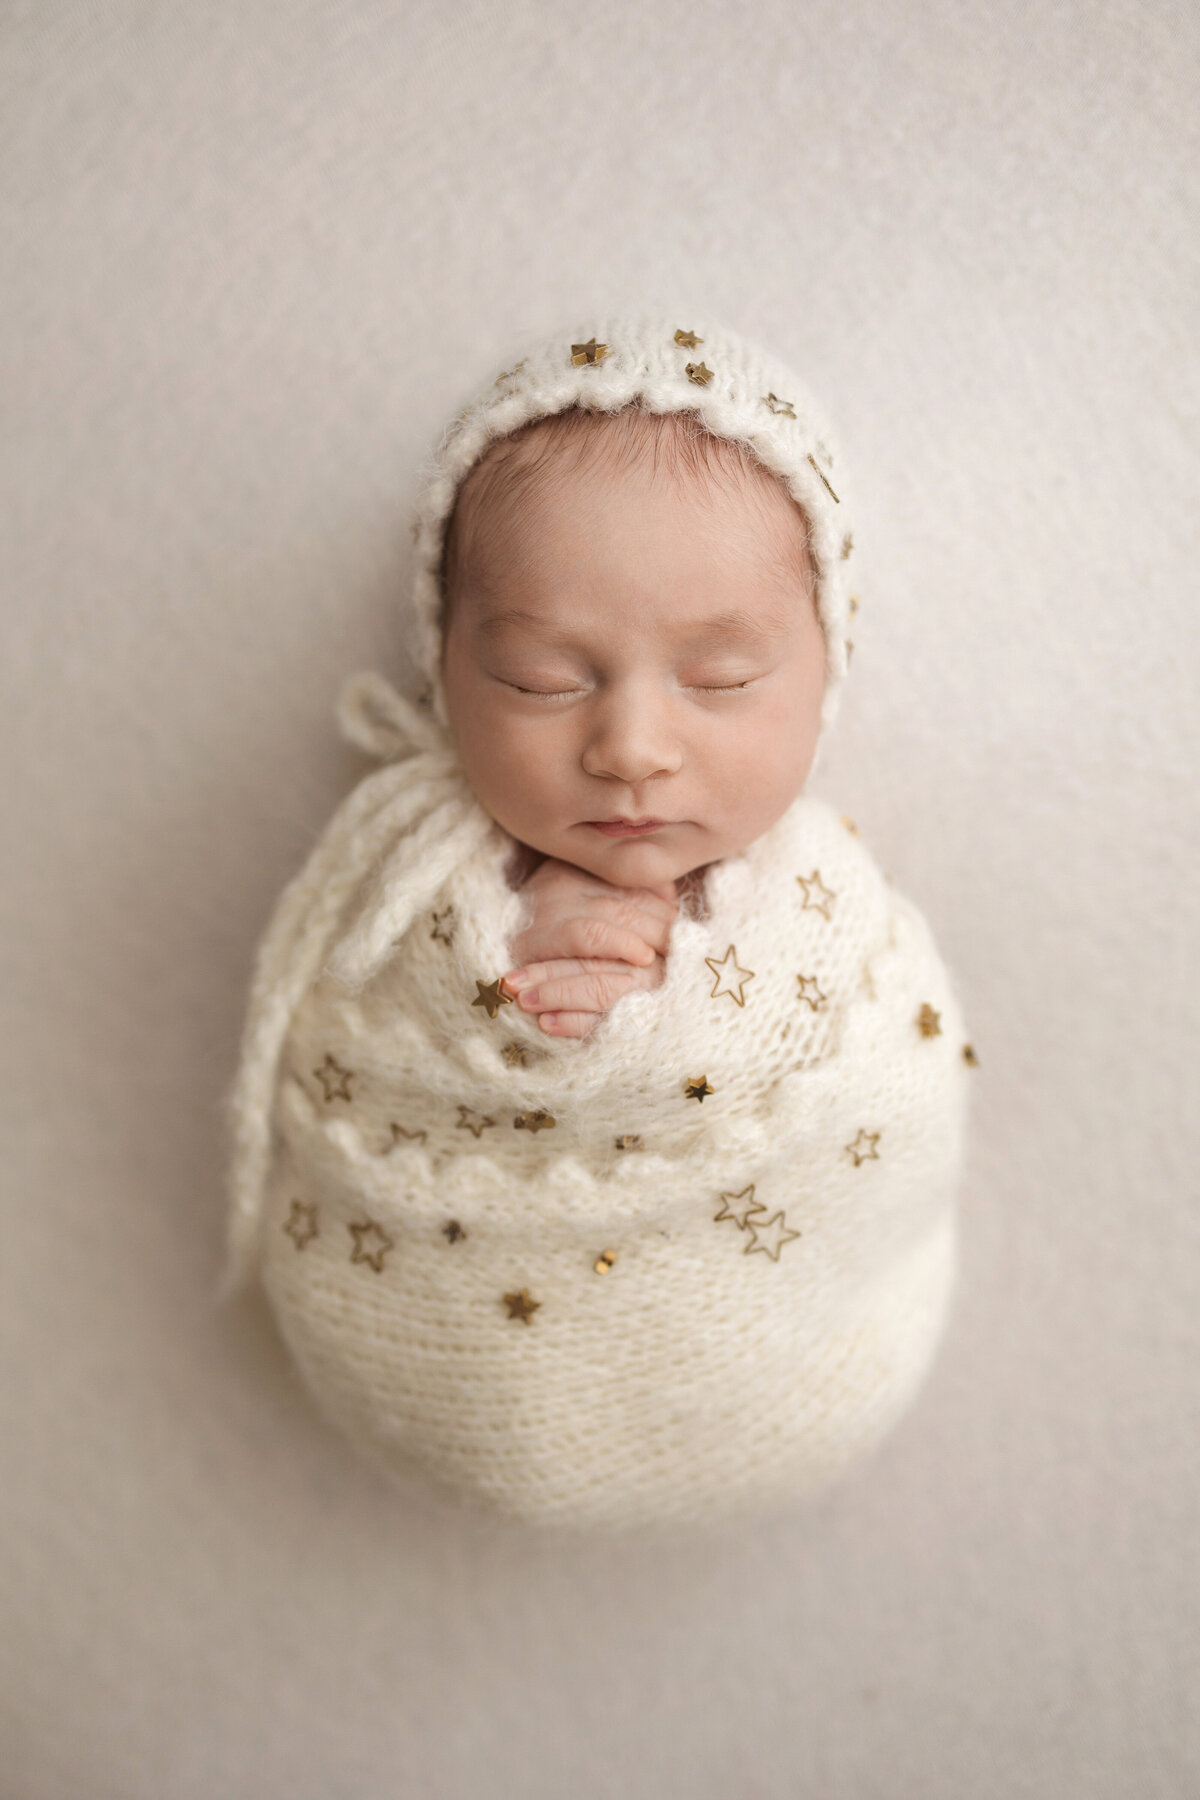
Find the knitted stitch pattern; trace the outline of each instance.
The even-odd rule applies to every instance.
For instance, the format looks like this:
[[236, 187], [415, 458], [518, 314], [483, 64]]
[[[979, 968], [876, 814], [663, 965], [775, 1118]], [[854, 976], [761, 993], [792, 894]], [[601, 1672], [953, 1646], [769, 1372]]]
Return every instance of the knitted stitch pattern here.
[[822, 801], [802, 795], [765, 836], [708, 872], [703, 912], [675, 920], [661, 987], [623, 996], [588, 1040], [551, 1039], [488, 988], [505, 969], [524, 903], [505, 878], [514, 843], [477, 805], [441, 728], [373, 676], [347, 687], [342, 725], [358, 744], [392, 760], [351, 794], [283, 899], [259, 956], [238, 1092], [231, 1277], [259, 1268], [281, 1330], [320, 1407], [382, 1468], [412, 1469], [525, 1521], [592, 1528], [713, 1520], [823, 1486], [881, 1438], [905, 1409], [931, 1359], [946, 1316], [954, 1275], [954, 1202], [965, 1124], [967, 1069], [960, 1006], [922, 915], [884, 879], [858, 835]]

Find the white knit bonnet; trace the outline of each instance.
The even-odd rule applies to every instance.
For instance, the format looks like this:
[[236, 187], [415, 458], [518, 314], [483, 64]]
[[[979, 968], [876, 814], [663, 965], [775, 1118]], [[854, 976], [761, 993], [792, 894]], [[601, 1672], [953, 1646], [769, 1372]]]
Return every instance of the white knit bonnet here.
[[456, 415], [434, 453], [416, 511], [415, 658], [429, 685], [429, 703], [441, 724], [448, 724], [440, 672], [441, 569], [446, 531], [460, 485], [491, 445], [532, 421], [573, 408], [611, 414], [635, 402], [656, 413], [694, 410], [709, 433], [746, 444], [760, 463], [783, 480], [808, 522], [818, 612], [824, 635], [827, 667], [818, 750], [835, 716], [849, 659], [846, 563], [854, 547], [844, 476], [831, 434], [805, 391], [787, 367], [741, 337], [699, 318], [637, 317], [593, 318], [524, 349]]

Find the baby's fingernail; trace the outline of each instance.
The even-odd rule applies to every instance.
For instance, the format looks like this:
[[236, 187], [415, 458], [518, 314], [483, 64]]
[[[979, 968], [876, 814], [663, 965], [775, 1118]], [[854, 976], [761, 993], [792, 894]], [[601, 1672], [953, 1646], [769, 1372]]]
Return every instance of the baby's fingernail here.
[[538, 989], [534, 988], [521, 992], [518, 1004], [526, 1010], [532, 1010], [537, 1007], [539, 996]]
[[553, 1013], [545, 1013], [540, 1016], [539, 1021], [539, 1025], [542, 1030], [548, 1032], [553, 1031], [557, 1021], [557, 1015]]
[[519, 993], [526, 984], [530, 978], [527, 969], [518, 969], [502, 977], [503, 985], [514, 993]]

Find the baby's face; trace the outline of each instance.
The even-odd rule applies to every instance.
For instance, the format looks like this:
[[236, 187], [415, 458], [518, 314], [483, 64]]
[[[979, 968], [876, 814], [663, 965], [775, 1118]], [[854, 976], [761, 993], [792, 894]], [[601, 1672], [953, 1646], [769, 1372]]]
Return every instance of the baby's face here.
[[803, 521], [780, 484], [759, 469], [723, 481], [701, 472], [598, 468], [586, 450], [580, 460], [540, 473], [520, 517], [507, 516], [502, 496], [488, 500], [472, 524], [456, 574], [442, 661], [448, 714], [468, 780], [486, 811], [517, 840], [623, 887], [656, 886], [744, 849], [778, 819], [803, 788], [815, 750], [825, 673], [823, 637], [807, 585]]

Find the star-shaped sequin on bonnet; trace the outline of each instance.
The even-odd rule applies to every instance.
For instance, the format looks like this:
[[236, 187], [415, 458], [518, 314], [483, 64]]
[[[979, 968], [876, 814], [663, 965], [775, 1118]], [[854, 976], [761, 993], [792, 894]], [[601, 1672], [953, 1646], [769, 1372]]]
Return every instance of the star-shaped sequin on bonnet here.
[[740, 1007], [745, 1005], [744, 985], [755, 978], [754, 972], [742, 968], [737, 964], [736, 946], [730, 945], [723, 959], [718, 960], [712, 957], [705, 957], [706, 964], [716, 978], [716, 982], [709, 996], [715, 998], [727, 993]]
[[605, 344], [598, 344], [593, 335], [585, 344], [571, 344], [571, 359], [574, 366], [589, 366], [597, 364], [605, 358], [609, 352], [609, 346]]
[[681, 347], [692, 349], [700, 346], [704, 340], [700, 338], [691, 330], [677, 329], [674, 334], [674, 342]]
[[312, 1071], [322, 1085], [324, 1092], [324, 1100], [328, 1105], [335, 1099], [351, 1100], [350, 1083], [355, 1075], [355, 1071], [343, 1068], [332, 1054], [327, 1052], [322, 1065]]

